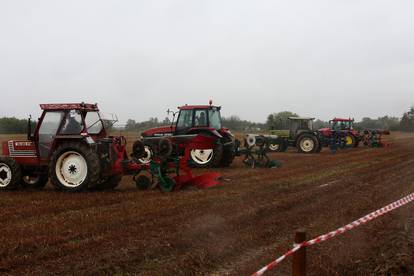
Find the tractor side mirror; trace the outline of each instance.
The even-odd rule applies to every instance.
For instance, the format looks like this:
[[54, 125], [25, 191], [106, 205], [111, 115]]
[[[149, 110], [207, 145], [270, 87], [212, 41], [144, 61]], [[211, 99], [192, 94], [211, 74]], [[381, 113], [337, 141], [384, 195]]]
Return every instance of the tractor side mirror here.
[[32, 133], [32, 123], [31, 121], [32, 117], [33, 116], [29, 115], [27, 129], [27, 138], [29, 141], [33, 141], [34, 139], [34, 137]]

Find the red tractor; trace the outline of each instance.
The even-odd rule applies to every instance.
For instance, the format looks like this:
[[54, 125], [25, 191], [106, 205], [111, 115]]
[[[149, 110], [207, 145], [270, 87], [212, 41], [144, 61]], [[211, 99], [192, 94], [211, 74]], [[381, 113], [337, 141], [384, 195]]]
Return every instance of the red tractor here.
[[[335, 118], [329, 121], [331, 127], [319, 129], [320, 133], [324, 141], [329, 141], [329, 138], [333, 136], [334, 132], [344, 138], [344, 147], [358, 147], [361, 140], [360, 132], [354, 129], [354, 119]], [[328, 143], [324, 143], [326, 147]]]
[[[44, 187], [49, 179], [57, 189], [74, 192], [89, 189], [111, 189], [117, 186], [123, 175], [134, 175], [138, 188], [146, 188], [154, 186], [149, 178], [139, 174], [143, 171], [150, 171], [153, 179], [157, 179], [160, 187], [163, 191], [170, 191], [179, 186], [190, 184], [208, 187], [216, 184], [217, 174], [194, 177], [185, 165], [188, 160], [182, 159], [171, 159], [172, 140], [168, 138], [162, 139], [155, 155], [154, 161], [149, 164], [141, 164], [138, 159], [144, 157], [144, 144], [140, 141], [135, 141], [131, 160], [127, 157], [126, 142], [124, 136], [114, 137], [108, 135], [96, 104], [76, 103], [78, 104], [44, 104], [40, 105], [43, 112], [32, 135], [31, 126], [30, 118], [28, 124], [28, 136], [26, 141], [10, 141], [3, 143], [3, 156], [0, 156], [0, 190], [10, 190], [22, 186], [26, 188], [40, 189]], [[187, 158], [192, 148], [211, 148], [212, 139], [195, 135], [179, 142], [180, 149], [186, 153]], [[166, 175], [174, 171], [177, 177], [171, 178]], [[185, 173], [179, 174], [179, 168]]]
[[174, 122], [175, 116], [177, 112], [171, 112], [175, 115], [171, 126], [160, 127], [147, 130], [142, 133], [142, 138], [146, 147], [146, 157], [141, 159], [141, 163], [149, 163], [152, 157], [154, 149], [154, 143], [156, 144], [161, 137], [176, 137], [178, 141], [180, 137], [188, 135], [200, 134], [214, 138], [214, 146], [209, 149], [193, 149], [190, 154], [190, 162], [192, 166], [202, 168], [222, 166], [225, 167], [230, 166], [234, 159], [235, 155], [235, 138], [228, 128], [223, 127], [220, 113], [221, 107], [217, 106], [213, 106], [211, 100], [209, 105], [186, 105], [178, 108], [178, 120]]

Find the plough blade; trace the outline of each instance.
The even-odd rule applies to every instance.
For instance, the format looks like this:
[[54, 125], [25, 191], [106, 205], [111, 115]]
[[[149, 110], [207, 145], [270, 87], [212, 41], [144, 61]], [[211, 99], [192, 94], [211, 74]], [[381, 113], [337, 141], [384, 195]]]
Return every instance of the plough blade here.
[[181, 175], [175, 177], [175, 180], [177, 184], [177, 188], [181, 188], [181, 187], [189, 185], [202, 189], [204, 189], [216, 186], [220, 184], [219, 178], [220, 179], [221, 178], [221, 174], [213, 172], [209, 173], [208, 173], [196, 176]]

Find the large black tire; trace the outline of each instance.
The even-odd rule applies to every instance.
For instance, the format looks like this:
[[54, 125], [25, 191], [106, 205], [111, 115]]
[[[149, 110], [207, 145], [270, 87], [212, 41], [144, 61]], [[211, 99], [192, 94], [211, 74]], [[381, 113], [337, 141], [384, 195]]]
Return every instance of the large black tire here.
[[52, 184], [58, 189], [65, 191], [74, 192], [85, 191], [86, 189], [94, 187], [99, 184], [100, 176], [100, 162], [98, 154], [90, 147], [80, 142], [67, 142], [59, 146], [53, 154], [50, 162], [49, 171]]
[[35, 173], [26, 174], [22, 177], [21, 186], [26, 189], [30, 189], [37, 190], [43, 189], [48, 182], [49, 178], [47, 172], [43, 173], [39, 173], [35, 174]]
[[235, 156], [235, 146], [233, 143], [232, 146], [227, 146], [223, 149], [223, 153], [222, 158], [220, 164], [223, 167], [228, 167], [233, 163]]
[[0, 157], [0, 191], [3, 190], [13, 190], [19, 187], [20, 184], [22, 179], [21, 171], [21, 167], [20, 166], [15, 160], [8, 157]]
[[301, 135], [300, 135], [297, 140], [296, 146], [299, 152], [301, 153], [310, 154], [315, 153], [318, 151], [319, 147], [319, 142], [316, 136], [312, 134], [306, 133]]
[[[221, 144], [217, 144], [213, 150], [212, 155], [208, 160], [202, 162], [202, 161], [194, 159], [193, 154], [190, 154], [190, 163], [192, 167], [200, 168], [204, 168], [219, 167], [223, 156], [223, 147]], [[196, 155], [195, 152], [194, 155]]]
[[119, 184], [122, 178], [121, 176], [117, 175], [112, 175], [114, 176], [110, 176], [100, 181], [99, 182], [94, 188], [93, 186], [93, 190], [101, 191], [106, 190], [112, 190], [116, 188]]

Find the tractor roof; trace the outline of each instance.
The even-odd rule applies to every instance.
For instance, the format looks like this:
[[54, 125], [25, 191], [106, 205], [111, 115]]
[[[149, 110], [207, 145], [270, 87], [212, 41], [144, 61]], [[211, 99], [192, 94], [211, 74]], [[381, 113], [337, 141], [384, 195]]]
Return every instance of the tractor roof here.
[[55, 110], [53, 111], [60, 110], [72, 110], [91, 111], [99, 111], [97, 104], [77, 103], [65, 103], [61, 104], [40, 104], [41, 109], [44, 110]]
[[332, 120], [330, 121], [337, 122], [353, 122], [354, 120], [355, 119], [347, 118], [349, 119], [343, 118], [335, 118]]
[[290, 120], [313, 120], [316, 118], [306, 117], [289, 117]]
[[217, 106], [207, 105], [185, 105], [177, 108], [181, 110], [185, 110], [202, 109], [208, 109], [213, 107], [217, 108], [221, 108]]

